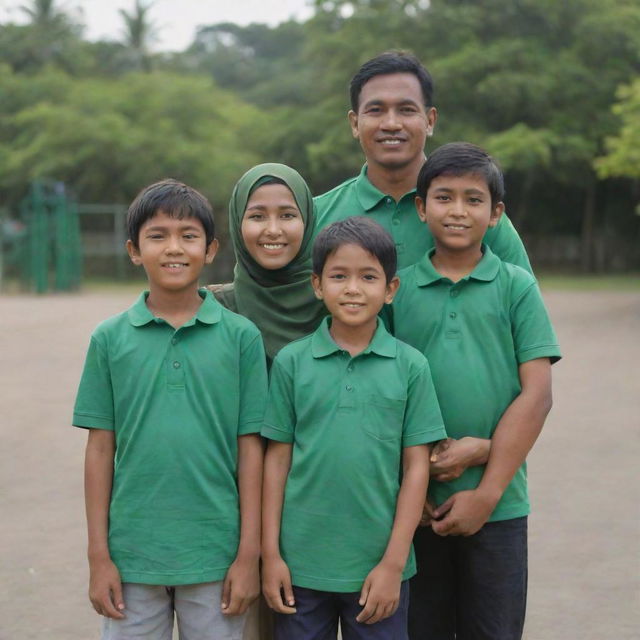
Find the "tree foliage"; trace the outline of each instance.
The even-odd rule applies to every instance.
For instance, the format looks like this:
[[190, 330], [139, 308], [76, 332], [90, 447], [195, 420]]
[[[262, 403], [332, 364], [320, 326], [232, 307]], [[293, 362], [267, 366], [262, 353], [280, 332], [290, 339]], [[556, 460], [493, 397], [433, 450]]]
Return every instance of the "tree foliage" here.
[[606, 139], [607, 154], [596, 161], [599, 174], [603, 177], [619, 176], [640, 179], [640, 78], [629, 85], [623, 86], [618, 90], [618, 101], [612, 108], [612, 112], [620, 118], [621, 125], [617, 134]]
[[640, 80], [640, 6], [636, 0], [379, 0], [314, 0], [315, 15], [304, 23], [289, 21], [276, 26], [213, 24], [202, 27], [190, 47], [177, 54], [148, 54], [148, 42], [153, 30], [153, 4], [136, 0], [132, 10], [121, 12], [128, 32], [124, 42], [86, 42], [80, 26], [63, 14], [54, 0], [33, 0], [26, 5], [31, 21], [26, 25], [0, 25], [0, 121], [0, 197], [11, 205], [30, 179], [44, 174], [67, 181], [86, 200], [106, 199], [127, 202], [143, 183], [169, 174], [203, 188], [218, 204], [226, 201], [233, 181], [254, 161], [271, 160], [292, 164], [306, 177], [315, 192], [326, 190], [360, 170], [362, 153], [350, 134], [347, 121], [349, 79], [361, 63], [382, 51], [397, 48], [412, 50], [434, 75], [439, 119], [431, 146], [462, 139], [481, 144], [497, 156], [507, 173], [509, 213], [525, 236], [543, 232], [581, 236], [584, 268], [603, 265], [600, 235], [624, 228], [638, 231], [632, 179], [640, 177], [639, 140]]

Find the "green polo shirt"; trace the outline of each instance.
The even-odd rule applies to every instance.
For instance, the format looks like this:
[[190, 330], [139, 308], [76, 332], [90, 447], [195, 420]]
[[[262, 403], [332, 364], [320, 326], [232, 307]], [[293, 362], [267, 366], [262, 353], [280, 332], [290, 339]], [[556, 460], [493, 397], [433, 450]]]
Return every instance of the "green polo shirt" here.
[[[293, 444], [292, 461], [286, 484], [280, 538], [281, 552], [291, 572], [293, 584], [308, 588], [337, 592], [359, 591], [369, 572], [381, 559], [386, 549], [393, 524], [401, 476], [402, 448], [440, 440], [445, 434], [427, 362], [419, 352], [391, 337], [380, 321], [369, 347], [353, 358], [331, 339], [327, 317], [313, 334], [289, 344], [279, 352], [272, 367], [269, 398], [262, 435], [270, 439]], [[404, 569], [403, 580], [416, 574], [413, 550]]]
[[[532, 275], [519, 267], [503, 262], [484, 246], [484, 255], [472, 273], [455, 284], [437, 272], [431, 263], [432, 252], [417, 264], [400, 272], [401, 285], [392, 305], [393, 326], [396, 337], [419, 349], [428, 358], [448, 435], [457, 439], [467, 435], [490, 439], [503, 413], [521, 391], [518, 368], [520, 364], [538, 358], [549, 357], [553, 363], [560, 358], [560, 350], [538, 287]], [[515, 518], [529, 513], [526, 467], [523, 463], [489, 519], [493, 521]], [[484, 466], [475, 466], [466, 470], [459, 479], [445, 483], [431, 481], [429, 490], [436, 503], [440, 504], [456, 492], [477, 487], [484, 471]]]
[[116, 445], [113, 484], [109, 517], [109, 550], [124, 582], [172, 585], [200, 583], [221, 580], [235, 557], [239, 540], [239, 500], [237, 484], [237, 436], [259, 432], [263, 417], [267, 388], [264, 350], [258, 329], [249, 321], [223, 308], [208, 292], [200, 290], [203, 301], [196, 315], [177, 330], [160, 318], [155, 318], [146, 306], [146, 291], [130, 309], [101, 323], [92, 335], [74, 409], [73, 424], [79, 427], [114, 430]]
[[[316, 234], [329, 224], [352, 216], [361, 215], [369, 216], [387, 230], [394, 239], [398, 255], [398, 269], [408, 267], [422, 259], [434, 246], [433, 238], [427, 225], [419, 219], [415, 206], [416, 189], [406, 194], [397, 202], [390, 196], [377, 189], [367, 178], [367, 165], [365, 164], [357, 177], [348, 180], [326, 193], [314, 198], [316, 209]], [[506, 215], [502, 215], [497, 225], [487, 231], [484, 240], [502, 260], [516, 264], [532, 272], [531, 266], [523, 244], [517, 232]]]

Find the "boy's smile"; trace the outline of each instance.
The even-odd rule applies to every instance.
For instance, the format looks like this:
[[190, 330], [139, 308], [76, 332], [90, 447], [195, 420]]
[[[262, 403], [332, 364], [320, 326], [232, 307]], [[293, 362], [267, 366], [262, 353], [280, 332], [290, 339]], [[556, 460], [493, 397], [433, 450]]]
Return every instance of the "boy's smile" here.
[[205, 230], [197, 217], [174, 218], [160, 211], [142, 225], [140, 229], [137, 248], [129, 239], [127, 249], [134, 264], [143, 266], [148, 277], [150, 290], [166, 292], [184, 292], [191, 288], [197, 289], [198, 279], [204, 265], [212, 262], [217, 250], [217, 240], [212, 241], [207, 247]]
[[331, 333], [335, 340], [335, 332], [358, 330], [375, 330], [378, 315], [384, 303], [390, 303], [399, 283], [397, 277], [387, 283], [384, 271], [378, 259], [357, 244], [344, 244], [327, 257], [321, 276], [313, 273], [312, 282], [317, 297], [323, 300], [332, 317]]
[[416, 205], [420, 219], [427, 224], [434, 237], [437, 250], [455, 252], [477, 251], [488, 228], [496, 225], [504, 208], [501, 202], [492, 207], [491, 195], [485, 178], [476, 174], [457, 175], [439, 175], [431, 181], [426, 196], [426, 201], [416, 197]]

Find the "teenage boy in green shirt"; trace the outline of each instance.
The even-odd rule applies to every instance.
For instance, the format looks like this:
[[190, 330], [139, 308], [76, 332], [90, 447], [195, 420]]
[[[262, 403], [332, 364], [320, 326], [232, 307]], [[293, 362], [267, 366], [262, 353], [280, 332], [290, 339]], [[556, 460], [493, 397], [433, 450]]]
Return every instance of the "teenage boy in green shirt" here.
[[402, 286], [392, 305], [392, 322], [395, 336], [422, 351], [429, 361], [449, 440], [434, 449], [430, 500], [425, 509], [425, 519], [431, 526], [418, 529], [415, 539], [419, 575], [411, 582], [410, 633], [411, 639], [458, 640], [516, 640], [522, 636], [526, 601], [528, 500], [525, 461], [551, 407], [551, 364], [561, 358], [557, 341], [534, 277], [520, 267], [501, 261], [482, 241], [488, 227], [497, 225], [503, 210], [503, 176], [492, 158], [478, 147], [464, 142], [441, 146], [429, 156], [418, 177], [416, 204], [420, 218], [434, 236], [435, 246], [419, 263], [400, 272]]
[[275, 613], [275, 640], [307, 640], [336, 637], [339, 619], [344, 640], [366, 639], [403, 640], [407, 638], [408, 579], [416, 572], [411, 540], [421, 516], [429, 474], [429, 443], [443, 438], [444, 431], [426, 359], [414, 349], [392, 338], [376, 316], [385, 302], [390, 303], [397, 288], [395, 247], [390, 235], [374, 222], [360, 216], [329, 225], [317, 238], [313, 251], [313, 287], [331, 314], [313, 334], [289, 344], [278, 353], [272, 368], [268, 405], [262, 433], [269, 441], [265, 462], [263, 501], [263, 592]]
[[181, 640], [241, 639], [247, 605], [259, 594], [258, 574], [262, 448], [259, 434], [267, 391], [265, 357], [259, 330], [249, 321], [221, 307], [207, 291], [197, 287], [203, 265], [211, 263], [217, 251], [212, 210], [206, 199], [192, 188], [170, 179], [144, 188], [129, 208], [127, 249], [134, 264], [145, 267], [149, 288], [130, 309], [103, 322], [93, 332], [75, 405], [73, 425], [89, 429], [85, 468], [85, 484], [90, 575], [89, 597], [96, 611], [104, 617], [102, 640], [137, 638], [171, 640], [176, 614]]
[[[354, 215], [366, 215], [382, 225], [394, 237], [400, 269], [418, 262], [433, 246], [433, 237], [420, 221], [415, 208], [415, 187], [418, 173], [425, 159], [425, 142], [433, 135], [438, 115], [433, 103], [433, 82], [429, 73], [415, 57], [403, 51], [389, 51], [381, 54], [365, 62], [351, 80], [350, 89], [351, 109], [348, 114], [352, 135], [360, 142], [366, 162], [358, 176], [315, 198], [317, 231], [335, 221]], [[487, 233], [485, 241], [500, 258], [532, 271], [522, 240], [505, 214]]]

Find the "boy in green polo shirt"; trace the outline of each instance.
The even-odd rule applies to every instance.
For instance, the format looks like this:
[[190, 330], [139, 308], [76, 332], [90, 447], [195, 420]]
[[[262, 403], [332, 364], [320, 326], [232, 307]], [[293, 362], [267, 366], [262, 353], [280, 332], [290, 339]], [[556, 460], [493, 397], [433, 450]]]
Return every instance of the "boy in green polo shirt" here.
[[503, 176], [492, 158], [478, 147], [463, 142], [444, 145], [431, 154], [419, 173], [416, 202], [418, 213], [434, 237], [435, 247], [420, 262], [400, 272], [402, 286], [392, 305], [394, 335], [422, 351], [429, 361], [449, 440], [434, 449], [431, 482], [424, 518], [432, 525], [418, 530], [414, 539], [419, 571], [411, 584], [410, 631], [411, 639], [464, 640], [478, 639], [515, 640], [522, 636], [526, 601], [528, 501], [525, 460], [540, 431], [551, 405], [551, 364], [561, 358], [558, 344], [535, 280], [525, 269], [500, 261], [482, 241], [487, 229], [497, 224], [503, 209]]
[[323, 300], [331, 314], [313, 334], [289, 344], [279, 352], [272, 367], [269, 399], [262, 434], [270, 440], [265, 460], [263, 523], [263, 592], [274, 612], [276, 640], [308, 640], [335, 637], [340, 619], [343, 640], [367, 639], [402, 640], [407, 638], [408, 579], [416, 572], [411, 540], [421, 516], [429, 474], [429, 454], [427, 444], [443, 438], [444, 431], [427, 361], [420, 353], [390, 336], [376, 316], [385, 302], [390, 303], [398, 286], [395, 245], [390, 235], [378, 224], [364, 217], [353, 217], [329, 226], [317, 237], [313, 251], [313, 284], [317, 297]]
[[93, 332], [75, 405], [73, 425], [89, 429], [85, 468], [85, 484], [90, 575], [89, 597], [96, 611], [104, 617], [103, 640], [146, 638], [150, 640], [171, 640], [175, 615], [182, 640], [203, 640], [223, 637], [241, 640], [246, 608], [259, 592], [258, 573], [262, 447], [259, 434], [267, 391], [265, 357], [259, 330], [249, 321], [221, 307], [210, 293], [197, 287], [203, 265], [211, 263], [217, 250], [211, 206], [196, 190], [170, 179], [145, 188], [129, 208], [127, 249], [134, 264], [144, 266], [150, 287], [130, 309], [101, 323]]

